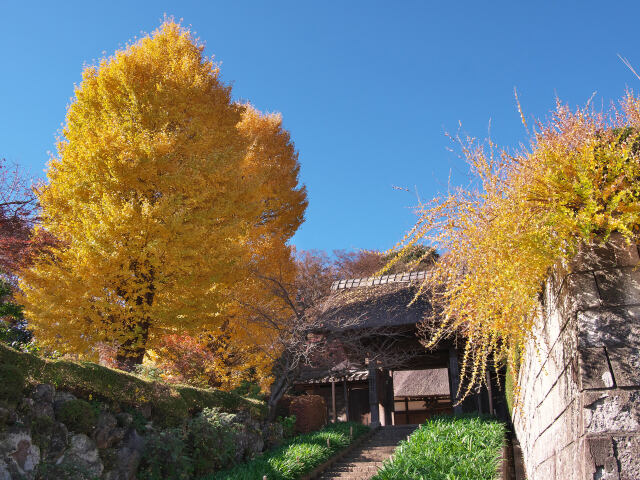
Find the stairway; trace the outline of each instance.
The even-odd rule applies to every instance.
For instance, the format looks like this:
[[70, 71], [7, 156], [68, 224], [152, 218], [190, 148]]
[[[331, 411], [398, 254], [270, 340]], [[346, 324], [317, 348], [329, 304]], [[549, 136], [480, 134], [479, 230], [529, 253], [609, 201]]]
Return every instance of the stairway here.
[[367, 480], [374, 476], [382, 465], [383, 461], [389, 458], [393, 453], [398, 443], [409, 435], [416, 429], [418, 425], [402, 425], [398, 426], [387, 426], [379, 428], [370, 438], [318, 476], [320, 480], [340, 479], [361, 480]]

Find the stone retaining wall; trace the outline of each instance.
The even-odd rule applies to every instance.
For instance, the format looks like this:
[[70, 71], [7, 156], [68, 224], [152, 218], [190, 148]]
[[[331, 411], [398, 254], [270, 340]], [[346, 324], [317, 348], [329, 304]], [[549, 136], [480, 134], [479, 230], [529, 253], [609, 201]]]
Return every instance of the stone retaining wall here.
[[513, 414], [513, 424], [522, 447], [528, 480], [597, 480], [640, 480], [640, 282], [639, 253], [637, 245], [629, 245], [619, 236], [613, 235], [606, 246], [584, 248], [568, 266], [557, 268], [547, 283], [543, 297], [544, 317], [536, 333], [537, 343], [531, 342], [522, 359], [519, 375], [522, 403]]

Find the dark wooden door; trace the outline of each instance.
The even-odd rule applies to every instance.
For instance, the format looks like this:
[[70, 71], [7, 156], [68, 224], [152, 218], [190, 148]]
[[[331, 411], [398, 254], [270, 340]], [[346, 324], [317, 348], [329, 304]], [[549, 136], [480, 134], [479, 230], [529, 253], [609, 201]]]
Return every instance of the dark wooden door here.
[[368, 388], [365, 387], [361, 388], [351, 388], [349, 391], [349, 412], [350, 420], [367, 425], [370, 423], [370, 415], [369, 392]]

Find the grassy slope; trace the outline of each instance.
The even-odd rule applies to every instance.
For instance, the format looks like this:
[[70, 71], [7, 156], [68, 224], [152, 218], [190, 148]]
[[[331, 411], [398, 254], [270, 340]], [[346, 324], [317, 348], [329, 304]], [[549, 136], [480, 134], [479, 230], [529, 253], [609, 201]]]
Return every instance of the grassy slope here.
[[[369, 430], [366, 426], [349, 422], [330, 424], [320, 431], [298, 436], [278, 447], [249, 462], [237, 466], [228, 470], [199, 480], [261, 480], [265, 474], [269, 480], [293, 480], [312, 470], [346, 447], [354, 440]], [[353, 427], [353, 439], [349, 437], [350, 427]], [[330, 447], [327, 446], [327, 439], [330, 439]]]
[[165, 384], [160, 382], [148, 381], [134, 375], [88, 362], [76, 362], [64, 360], [48, 360], [31, 354], [19, 352], [0, 343], [0, 362], [17, 366], [31, 383], [49, 383], [60, 389], [71, 392], [82, 398], [91, 399], [133, 407], [150, 406], [154, 417], [158, 423], [169, 425], [177, 424], [190, 413], [196, 412], [206, 407], [218, 407], [227, 412], [236, 412], [242, 410], [250, 411], [254, 417], [259, 418], [265, 414], [265, 405], [261, 402], [245, 398], [232, 393], [209, 389], [202, 389], [186, 386]]
[[408, 441], [401, 442], [395, 452], [393, 460], [385, 462], [383, 468], [372, 480], [495, 480], [498, 476], [498, 469], [505, 432], [504, 425], [494, 419], [474, 416], [462, 416], [460, 417], [437, 417], [428, 421], [412, 434]]

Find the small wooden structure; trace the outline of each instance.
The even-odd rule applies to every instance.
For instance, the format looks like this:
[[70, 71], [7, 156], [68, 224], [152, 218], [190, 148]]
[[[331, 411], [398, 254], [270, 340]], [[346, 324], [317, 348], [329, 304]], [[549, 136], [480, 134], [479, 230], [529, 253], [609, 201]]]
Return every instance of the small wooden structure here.
[[418, 337], [417, 324], [430, 314], [432, 307], [425, 296], [414, 298], [427, 272], [404, 274], [341, 281], [335, 283], [321, 313], [323, 330], [317, 333], [335, 338], [336, 348], [322, 360], [323, 367], [307, 368], [294, 388], [299, 394], [304, 392], [324, 396], [328, 408], [328, 418], [333, 421], [348, 420], [374, 425], [419, 424], [432, 415], [482, 410], [482, 405], [490, 403], [479, 396], [468, 397], [462, 405], [455, 406], [459, 374], [459, 351], [453, 342], [442, 342], [437, 349], [428, 351], [421, 345]]

